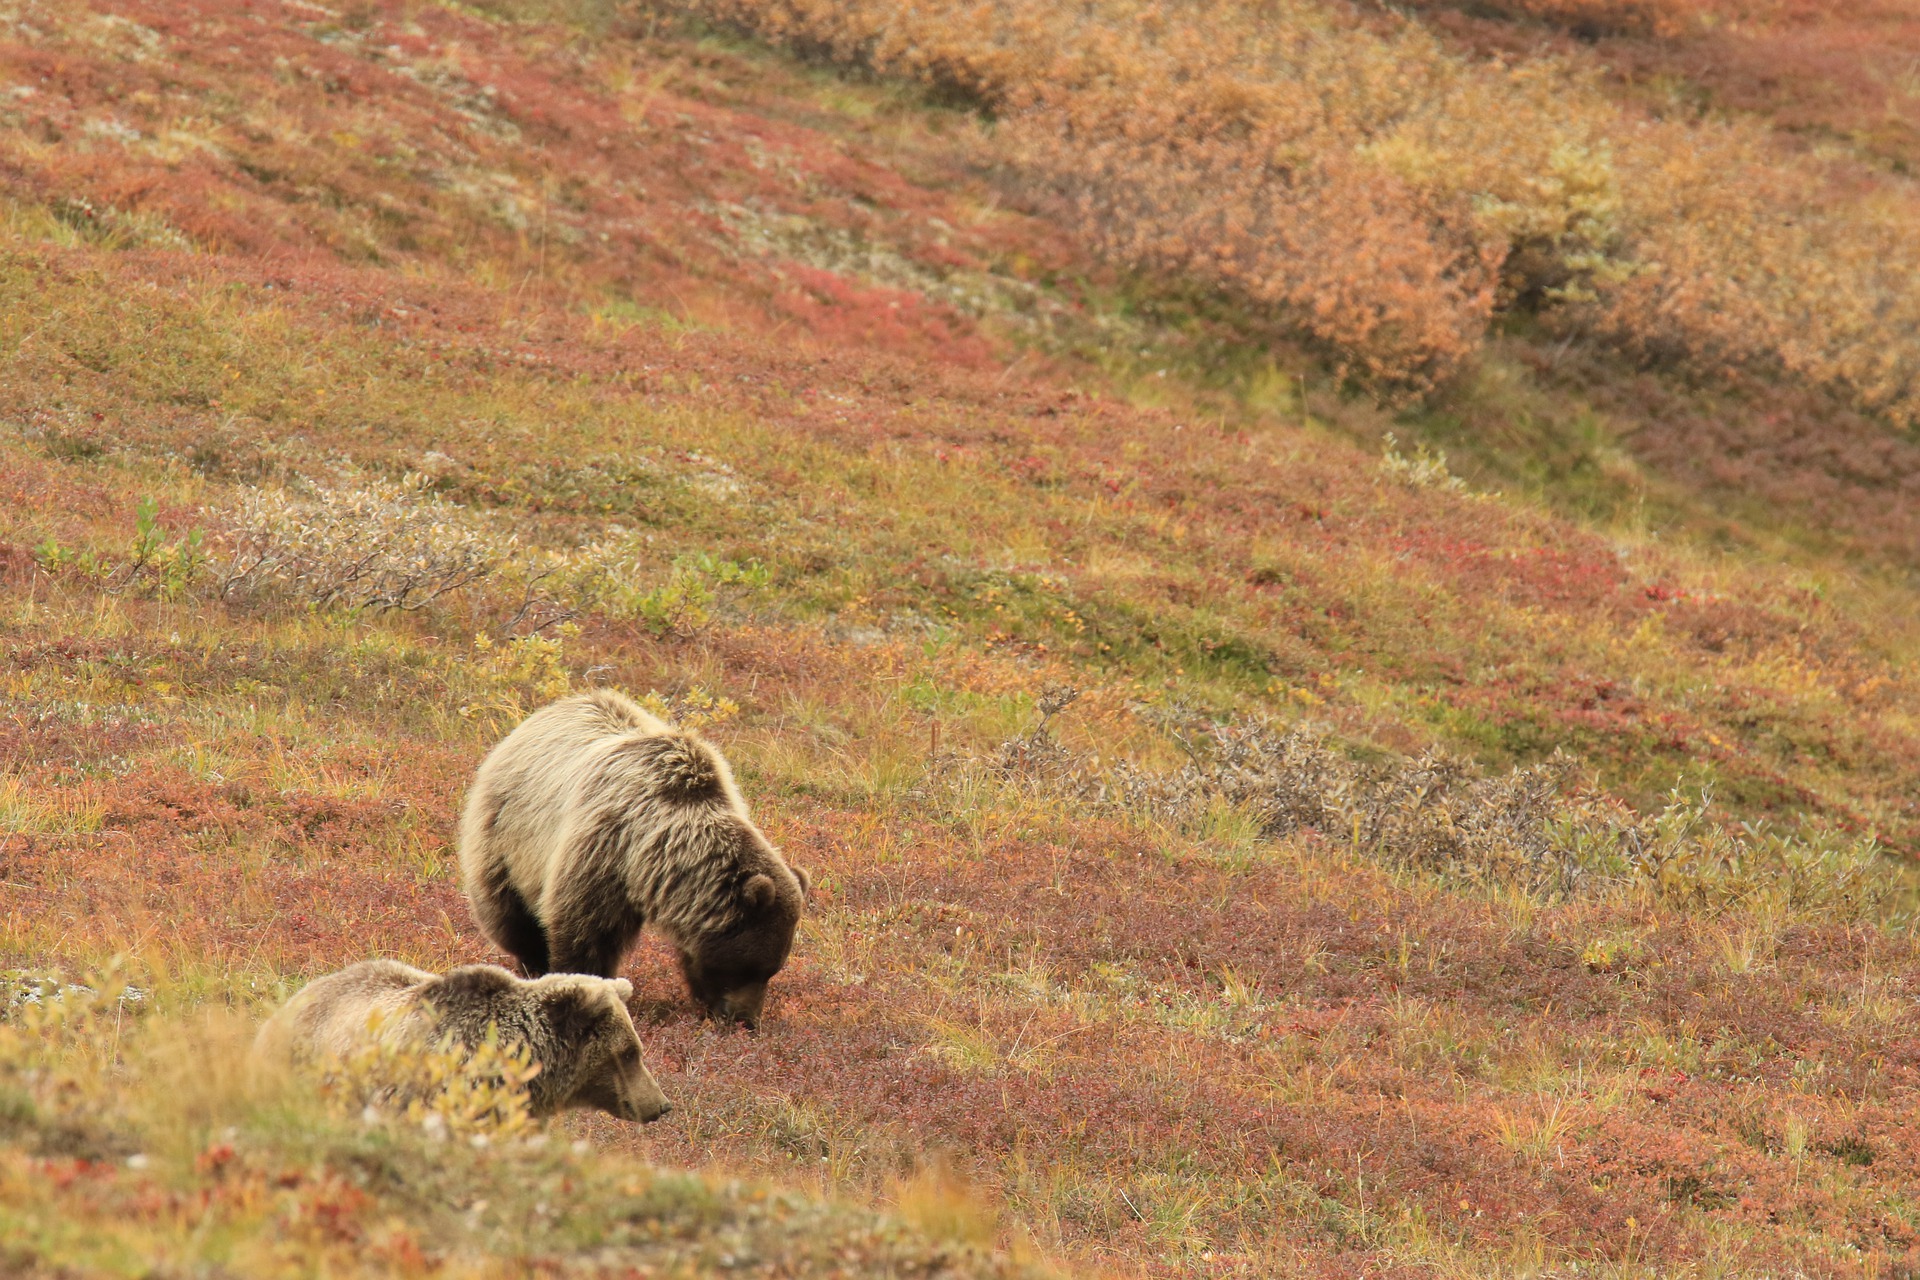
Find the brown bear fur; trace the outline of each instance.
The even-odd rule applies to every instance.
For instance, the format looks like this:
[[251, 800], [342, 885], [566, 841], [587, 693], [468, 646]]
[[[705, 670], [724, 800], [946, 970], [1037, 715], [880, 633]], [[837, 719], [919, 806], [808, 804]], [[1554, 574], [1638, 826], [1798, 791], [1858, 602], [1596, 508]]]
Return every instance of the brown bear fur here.
[[675, 946], [691, 994], [716, 1015], [755, 1024], [762, 1010], [768, 980], [785, 965], [808, 884], [751, 821], [724, 757], [696, 734], [674, 729], [616, 692], [601, 690], [551, 703], [525, 720], [484, 759], [463, 809], [459, 857], [471, 908], [482, 930], [534, 975], [560, 970], [613, 977], [643, 926], [651, 926]]
[[671, 1108], [642, 1059], [640, 1042], [625, 1003], [632, 991], [630, 983], [581, 975], [555, 975], [528, 982], [492, 964], [463, 966], [440, 976], [389, 960], [368, 960], [316, 980], [302, 989], [263, 1026], [256, 1040], [256, 1053], [266, 1059], [298, 1063], [345, 1055], [372, 1036], [436, 1041], [446, 1035], [468, 1050], [480, 1045], [494, 1026], [503, 1045], [524, 1044], [541, 1068], [528, 1085], [530, 1112], [543, 1117], [570, 1108], [596, 1108], [628, 1120], [647, 1123]]

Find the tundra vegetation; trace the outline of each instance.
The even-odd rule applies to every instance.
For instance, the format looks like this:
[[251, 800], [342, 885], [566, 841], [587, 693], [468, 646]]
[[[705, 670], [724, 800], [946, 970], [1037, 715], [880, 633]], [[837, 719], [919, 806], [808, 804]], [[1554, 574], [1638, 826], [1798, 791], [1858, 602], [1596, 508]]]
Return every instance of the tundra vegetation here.
[[[1706, 0], [1134, 4], [516, 0], [0, 0], [0, 1260], [23, 1274], [862, 1274], [1906, 1276], [1920, 1272], [1920, 934], [1914, 930], [1920, 561], [1914, 25], [1895, 5]], [[437, 972], [491, 955], [460, 900], [451, 847], [462, 790], [485, 750], [537, 705], [603, 684], [721, 742], [767, 834], [814, 877], [813, 903], [757, 1036], [701, 1021], [658, 945], [628, 966], [647, 1060], [676, 1111], [645, 1131], [590, 1114], [532, 1122], [519, 1059], [377, 1054], [299, 1086], [241, 1069], [252, 1025], [305, 979], [380, 954]]]

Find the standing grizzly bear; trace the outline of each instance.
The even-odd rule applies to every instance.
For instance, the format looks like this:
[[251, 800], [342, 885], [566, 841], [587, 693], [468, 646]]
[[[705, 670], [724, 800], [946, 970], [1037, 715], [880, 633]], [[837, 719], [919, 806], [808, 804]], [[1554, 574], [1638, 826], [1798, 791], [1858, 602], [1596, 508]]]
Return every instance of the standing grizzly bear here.
[[672, 1109], [642, 1060], [640, 1042], [625, 1003], [633, 991], [628, 981], [559, 974], [527, 982], [494, 965], [458, 967], [442, 977], [390, 960], [368, 960], [316, 980], [300, 990], [261, 1029], [255, 1041], [255, 1055], [268, 1060], [300, 1062], [348, 1054], [371, 1035], [436, 1041], [443, 1035], [469, 1050], [481, 1044], [494, 1026], [503, 1045], [524, 1044], [541, 1069], [528, 1084], [530, 1112], [539, 1118], [570, 1108], [596, 1108], [630, 1121], [649, 1122]]
[[482, 930], [535, 976], [558, 970], [612, 977], [645, 924], [674, 944], [688, 988], [715, 1016], [756, 1024], [770, 979], [786, 963], [808, 885], [751, 821], [725, 759], [698, 735], [674, 729], [618, 693], [601, 690], [551, 703], [525, 720], [484, 759], [466, 802], [460, 832], [460, 861], [471, 908]]

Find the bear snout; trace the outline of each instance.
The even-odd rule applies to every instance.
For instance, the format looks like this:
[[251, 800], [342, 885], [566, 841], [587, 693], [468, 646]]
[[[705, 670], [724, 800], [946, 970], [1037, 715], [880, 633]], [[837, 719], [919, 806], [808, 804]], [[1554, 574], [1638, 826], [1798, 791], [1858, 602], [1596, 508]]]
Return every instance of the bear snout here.
[[662, 1118], [671, 1113], [674, 1108], [670, 1102], [662, 1100], [655, 1109], [637, 1111], [626, 1118], [637, 1123], [649, 1123]]
[[710, 1007], [716, 1018], [740, 1023], [750, 1030], [756, 1029], [763, 1011], [769, 985], [763, 981], [737, 987], [723, 993]]
[[674, 1109], [652, 1076], [643, 1067], [639, 1073], [640, 1079], [624, 1081], [621, 1091], [621, 1105], [616, 1113], [622, 1118], [637, 1123], [649, 1123], [664, 1117]]

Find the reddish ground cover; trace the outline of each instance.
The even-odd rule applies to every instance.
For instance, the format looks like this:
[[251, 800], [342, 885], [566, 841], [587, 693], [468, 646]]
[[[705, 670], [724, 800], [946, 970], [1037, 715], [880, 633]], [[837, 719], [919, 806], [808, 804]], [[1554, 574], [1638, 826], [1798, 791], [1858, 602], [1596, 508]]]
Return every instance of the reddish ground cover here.
[[[1169, 344], [1146, 320], [1100, 309], [1106, 277], [1039, 216], [1007, 211], [946, 135], [966, 126], [924, 105], [681, 34], [596, 39], [424, 5], [361, 6], [347, 14], [200, 0], [184, 5], [27, 6], [0, 42], [7, 116], [0, 282], [0, 960], [75, 973], [117, 951], [221, 990], [262, 990], [375, 953], [439, 967], [484, 954], [450, 873], [452, 819], [473, 762], [558, 680], [735, 700], [717, 727], [770, 831], [817, 877], [817, 906], [759, 1037], [699, 1023], [656, 946], [631, 966], [649, 1052], [680, 1113], [642, 1133], [579, 1120], [575, 1131], [657, 1161], [748, 1168], [877, 1198], [937, 1158], [977, 1185], [1003, 1221], [1077, 1263], [1151, 1275], [1676, 1272], [1890, 1276], [1920, 1268], [1916, 935], [1899, 923], [1727, 905], [1692, 915], [1633, 892], [1557, 901], [1472, 888], [1376, 860], [1339, 830], [1268, 841], [1228, 811], [1197, 824], [1138, 822], [983, 768], [1052, 685], [1086, 691], [1053, 727], [1071, 749], [1180, 764], [1173, 714], [1314, 717], [1363, 757], [1444, 744], [1494, 771], [1568, 748], [1593, 783], [1650, 806], [1677, 782], [1713, 786], [1728, 820], [1827, 821], [1910, 853], [1917, 836], [1911, 587], [1877, 575], [1901, 556], [1890, 479], [1868, 473], [1906, 445], [1804, 448], [1830, 486], [1801, 510], [1852, 512], [1819, 533], [1877, 556], [1722, 554], [1694, 532], [1563, 518], [1541, 504], [1413, 480], [1352, 442], [1387, 417], [1334, 396], [1226, 406], [1189, 375], [1133, 380], [1034, 339], [1042, 329]], [[412, 472], [479, 535], [560, 554], [614, 544], [638, 592], [707, 557], [765, 565], [768, 584], [699, 625], [655, 626], [640, 608], [599, 607], [547, 650], [514, 646], [511, 589], [475, 591], [413, 616], [342, 617], [286, 597], [222, 599], [209, 573], [137, 586], [125, 568], [143, 497], [165, 539], [221, 529], [253, 488], [362, 485]], [[1573, 364], [1528, 389], [1617, 416], [1675, 489], [1749, 486], [1771, 502], [1804, 473], [1721, 444], [1791, 437], [1821, 406], [1785, 390], [1778, 423], [1722, 412], [1739, 394]], [[1774, 525], [1719, 513], [1735, 547], [1772, 546]], [[1512, 402], [1466, 389], [1452, 409], [1484, 425]]]

